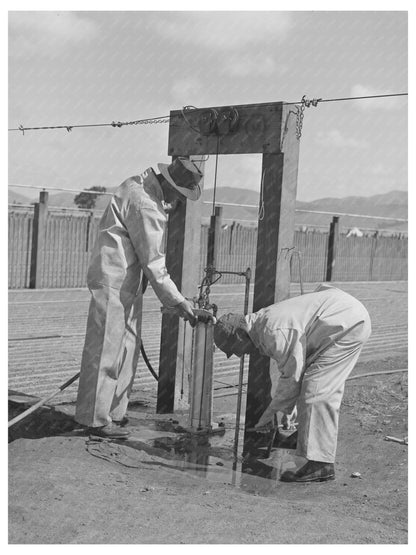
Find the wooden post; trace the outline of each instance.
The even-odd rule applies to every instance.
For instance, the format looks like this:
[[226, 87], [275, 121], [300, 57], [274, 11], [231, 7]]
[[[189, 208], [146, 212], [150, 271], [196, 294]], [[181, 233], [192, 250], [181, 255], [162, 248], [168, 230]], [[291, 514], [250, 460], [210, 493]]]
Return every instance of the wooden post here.
[[[290, 259], [294, 241], [295, 209], [297, 182], [299, 144], [295, 131], [295, 117], [291, 118], [287, 106], [283, 106], [281, 152], [273, 154], [263, 154], [262, 175], [262, 184], [260, 197], [256, 265], [253, 304], [253, 312], [290, 297]], [[247, 391], [246, 417], [245, 426], [250, 429], [255, 425], [271, 400], [270, 359], [257, 353], [250, 356]], [[245, 432], [244, 443], [245, 451], [250, 444], [251, 438], [250, 433]]]
[[326, 281], [329, 282], [333, 280], [334, 274], [336, 254], [338, 242], [339, 232], [339, 216], [334, 216], [330, 226], [328, 242], [327, 256], [326, 277]]
[[216, 267], [217, 261], [219, 239], [221, 231], [222, 215], [223, 207], [219, 206], [215, 206], [215, 213], [211, 215], [210, 222], [210, 226], [208, 230], [207, 262], [208, 274], [210, 277], [210, 282], [212, 279], [212, 274], [209, 269]]
[[[157, 396], [157, 413], [171, 413], [176, 409], [189, 407], [189, 377], [191, 370], [192, 336], [192, 327], [177, 316], [169, 314], [163, 314], [162, 319], [158, 389]], [[200, 236], [201, 231], [202, 197], [197, 201], [187, 201], [179, 206], [176, 211], [170, 214], [167, 229], [166, 254], [166, 265], [172, 279], [178, 288], [185, 297], [192, 298], [197, 294], [196, 286], [200, 281], [199, 270]], [[204, 171], [203, 162], [197, 162], [200, 169]]]
[[30, 273], [29, 288], [35, 289], [41, 287], [41, 280], [42, 262], [45, 243], [45, 236], [48, 211], [48, 191], [41, 191], [39, 197], [39, 202], [34, 204], [34, 214], [32, 236], [32, 243], [31, 256]]
[[370, 255], [369, 276], [369, 280], [372, 281], [373, 279], [373, 274], [374, 260], [377, 249], [377, 244], [379, 231], [375, 231], [375, 232], [372, 238], [371, 249]]

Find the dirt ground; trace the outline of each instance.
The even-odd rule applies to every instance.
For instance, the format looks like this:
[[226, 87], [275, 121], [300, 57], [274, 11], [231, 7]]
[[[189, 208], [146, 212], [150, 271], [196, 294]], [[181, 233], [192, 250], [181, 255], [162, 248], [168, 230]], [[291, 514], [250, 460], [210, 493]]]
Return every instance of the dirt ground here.
[[[241, 458], [235, 464], [232, 452], [234, 415], [229, 412], [229, 397], [217, 401], [215, 406], [216, 418], [225, 423], [225, 435], [211, 438], [209, 443], [190, 444], [178, 425], [178, 415], [154, 416], [154, 395], [134, 401], [129, 411], [132, 440], [125, 443], [92, 441], [74, 426], [72, 419], [74, 408], [71, 404], [49, 410], [43, 409], [26, 424], [14, 427], [9, 444], [9, 544], [407, 544], [407, 445], [386, 441], [384, 436], [407, 437], [407, 373], [395, 373], [351, 380], [347, 384], [341, 414], [335, 482], [290, 485], [279, 481], [280, 472], [302, 462], [293, 457], [293, 451], [275, 449], [269, 458], [242, 467]], [[407, 367], [407, 360], [396, 359], [362, 363], [356, 370], [361, 373]], [[11, 418], [23, 409], [11, 405]]]

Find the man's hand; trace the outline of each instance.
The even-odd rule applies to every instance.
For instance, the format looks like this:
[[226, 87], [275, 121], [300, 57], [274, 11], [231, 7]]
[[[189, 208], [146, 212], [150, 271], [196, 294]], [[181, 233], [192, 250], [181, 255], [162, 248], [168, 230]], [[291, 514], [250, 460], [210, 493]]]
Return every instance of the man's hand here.
[[296, 428], [295, 423], [297, 416], [297, 408], [295, 407], [292, 412], [293, 413], [287, 414], [283, 414], [282, 417], [282, 428], [285, 430], [295, 430]]
[[193, 306], [191, 302], [186, 299], [183, 299], [185, 300], [178, 304], [174, 307], [178, 312], [180, 317], [182, 317], [185, 321], [189, 321], [191, 325], [191, 326], [195, 326], [196, 322], [197, 324], [197, 319], [194, 313]]

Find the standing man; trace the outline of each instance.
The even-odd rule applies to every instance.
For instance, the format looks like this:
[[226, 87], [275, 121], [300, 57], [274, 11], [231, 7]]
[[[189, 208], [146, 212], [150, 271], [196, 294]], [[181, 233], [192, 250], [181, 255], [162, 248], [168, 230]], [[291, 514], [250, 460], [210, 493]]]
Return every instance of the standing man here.
[[269, 423], [277, 411], [290, 415], [296, 405], [298, 413], [298, 431], [288, 438], [288, 447], [296, 448], [296, 454], [307, 459], [307, 463], [295, 472], [287, 471], [280, 476], [281, 481], [292, 482], [326, 481], [335, 479], [334, 466], [337, 442], [339, 412], [346, 380], [356, 363], [363, 345], [371, 335], [371, 323], [367, 310], [356, 298], [334, 287], [322, 283], [315, 292], [296, 297], [277, 303], [246, 316], [231, 313], [220, 317], [214, 329], [214, 339], [217, 346], [229, 356], [233, 354], [240, 356], [258, 351], [276, 361], [281, 375], [278, 382], [276, 394], [255, 426], [260, 429]]
[[129, 178], [119, 186], [102, 216], [88, 271], [87, 282], [92, 296], [89, 311], [85, 341], [82, 357], [75, 420], [88, 428], [89, 432], [105, 438], [126, 438], [130, 434], [122, 427], [126, 420], [125, 415], [134, 378], [141, 345], [141, 317], [144, 283], [147, 279], [164, 307], [175, 307], [179, 315], [193, 324], [195, 320], [192, 305], [179, 291], [171, 279], [166, 268], [163, 246], [168, 212], [175, 210], [178, 204], [187, 200], [196, 200], [201, 196], [200, 182], [202, 174], [195, 164], [186, 158], [177, 157], [170, 165], [158, 164], [159, 174], [150, 167], [140, 175]]

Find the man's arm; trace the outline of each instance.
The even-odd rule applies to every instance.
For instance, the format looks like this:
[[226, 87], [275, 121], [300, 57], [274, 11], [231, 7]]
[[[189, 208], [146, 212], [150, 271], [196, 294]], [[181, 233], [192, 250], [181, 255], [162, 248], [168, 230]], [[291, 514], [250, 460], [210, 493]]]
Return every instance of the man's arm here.
[[273, 330], [269, 330], [263, 335], [262, 342], [267, 356], [276, 360], [280, 374], [275, 395], [271, 402], [255, 426], [260, 428], [270, 422], [276, 412], [281, 412], [285, 414], [290, 414], [293, 410], [296, 404], [300, 392], [302, 375], [305, 366], [306, 346], [306, 342], [305, 335], [294, 329], [286, 329], [281, 328]]
[[133, 203], [130, 207], [128, 216], [125, 223], [130, 237], [141, 266], [153, 289], [164, 306], [169, 307], [176, 307], [186, 313], [189, 313], [189, 303], [179, 291], [167, 271], [165, 254], [162, 247], [166, 223], [166, 217], [155, 207], [149, 204], [142, 204], [138, 207]]

